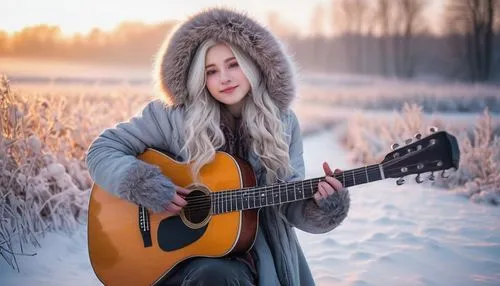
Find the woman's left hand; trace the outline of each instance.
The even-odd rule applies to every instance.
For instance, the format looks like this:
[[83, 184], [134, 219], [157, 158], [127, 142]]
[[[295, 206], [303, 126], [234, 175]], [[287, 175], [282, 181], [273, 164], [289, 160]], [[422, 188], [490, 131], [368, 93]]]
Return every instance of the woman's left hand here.
[[[328, 163], [324, 162], [323, 167], [326, 176], [325, 181], [321, 181], [318, 185], [318, 190], [313, 196], [317, 205], [320, 200], [327, 198], [332, 195], [337, 191], [343, 190], [343, 186], [341, 182], [333, 177], [334, 173], [329, 167]], [[340, 169], [336, 169], [335, 174], [342, 172]]]

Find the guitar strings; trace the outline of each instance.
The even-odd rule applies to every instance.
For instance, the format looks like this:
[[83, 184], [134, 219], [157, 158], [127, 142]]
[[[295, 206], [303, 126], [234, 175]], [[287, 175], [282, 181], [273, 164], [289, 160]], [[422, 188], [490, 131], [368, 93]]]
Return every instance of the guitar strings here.
[[[254, 196], [257, 194], [280, 192], [280, 195], [283, 191], [287, 192], [291, 190], [294, 190], [297, 185], [302, 182], [288, 182], [278, 189], [280, 190], [273, 191], [277, 185], [272, 185], [261, 187], [249, 187], [240, 189], [232, 190], [228, 190], [217, 192], [210, 193], [210, 196], [220, 196], [217, 199], [220, 201], [231, 200], [235, 197], [239, 198], [240, 194], [249, 190], [254, 190], [249, 194]], [[322, 180], [326, 177], [321, 177], [305, 180], [303, 184], [307, 184], [311, 188], [311, 184], [315, 184], [319, 183], [319, 180]], [[201, 196], [192, 197], [195, 199], [191, 199], [190, 202], [195, 203], [199, 201], [198, 199], [201, 198], [201, 202], [202, 201], [206, 201], [207, 195], [199, 195]], [[392, 171], [400, 168], [393, 168], [392, 169], [388, 169], [385, 171]], [[416, 164], [408, 165], [408, 167], [416, 166], [422, 162]], [[334, 175], [338, 180], [342, 174]], [[368, 174], [372, 174], [377, 173], [369, 170]], [[358, 174], [364, 173], [366, 172], [358, 172]], [[351, 180], [350, 175], [347, 179]], [[376, 168], [378, 173], [379, 169], [380, 168]], [[433, 163], [438, 161], [432, 161]]]
[[[300, 182], [288, 182], [284, 184], [275, 184], [266, 186], [258, 187], [246, 187], [238, 189], [232, 190], [227, 190], [215, 192], [210, 193], [211, 196], [228, 196], [231, 194], [238, 194], [252, 190], [251, 194], [252, 193], [256, 193], [261, 191], [269, 191], [270, 189], [274, 189], [278, 188], [278, 185], [282, 185], [282, 187], [279, 187], [280, 191], [286, 191], [290, 190], [294, 188], [296, 184], [300, 184]], [[368, 174], [371, 175], [380, 172], [380, 168], [377, 166], [373, 166], [367, 169]], [[307, 184], [316, 183], [320, 182], [318, 180], [322, 180], [326, 177], [320, 177], [318, 178], [313, 178], [303, 181]], [[352, 180], [351, 176], [353, 175], [355, 176], [361, 174], [365, 175], [367, 171], [360, 171], [349, 175], [348, 180]], [[193, 196], [190, 202], [195, 202], [197, 198], [203, 198], [203, 199], [207, 197], [207, 195], [200, 195], [198, 196]], [[342, 181], [342, 176], [346, 173], [342, 173], [336, 174], [333, 176]], [[313, 181], [318, 181], [318, 182], [311, 182]], [[374, 172], [375, 168], [377, 170]]]
[[[407, 157], [415, 155], [414, 152], [419, 153], [434, 145], [430, 145], [418, 150], [406, 154], [394, 160], [380, 164], [367, 166], [358, 168], [353, 170], [348, 176], [354, 176], [354, 182], [357, 175], [364, 175], [373, 174], [380, 171], [380, 166], [384, 168], [397, 163], [407, 158]], [[226, 192], [235, 193], [252, 189], [259, 192], [260, 188], [250, 187], [243, 188], [236, 190], [230, 190], [213, 193], [211, 195], [213, 194]], [[269, 188], [275, 188], [275, 185], [271, 185], [269, 186], [260, 187], [264, 189], [264, 191]], [[344, 176], [346, 172], [341, 172], [343, 173], [333, 176], [337, 179], [340, 179], [340, 175]], [[305, 181], [320, 180], [324, 178], [324, 177], [314, 178]], [[287, 189], [291, 183], [295, 188], [293, 182], [291, 182], [285, 185]], [[200, 197], [204, 202], [206, 196], [201, 195]], [[388, 169], [385, 171], [391, 171], [400, 168], [394, 168], [392, 169]], [[418, 163], [407, 167], [418, 165]], [[194, 198], [195, 203], [197, 198]], [[375, 168], [377, 170], [374, 172]], [[344, 177], [341, 178], [344, 180]]]
[[[223, 203], [232, 202], [236, 199], [241, 199], [245, 194], [250, 198], [257, 199], [273, 197], [274, 195], [279, 194], [281, 199], [282, 194], [295, 190], [297, 186], [300, 186], [301, 182], [289, 182], [276, 190], [276, 185], [272, 185], [258, 188], [253, 188], [253, 187], [231, 191], [223, 191], [210, 193], [210, 201], [207, 195], [202, 195], [194, 197], [189, 202], [190, 209], [194, 209], [198, 206], [206, 206], [214, 202], [225, 204]], [[303, 188], [307, 187], [311, 188], [317, 185], [318, 181], [324, 179], [323, 177], [306, 180], [302, 182]], [[407, 166], [410, 167], [423, 163], [421, 162]], [[398, 167], [386, 170], [389, 171], [399, 169]], [[249, 189], [254, 189], [254, 191], [248, 192]], [[375, 172], [370, 171], [372, 175]], [[430, 161], [432, 163], [438, 161]], [[246, 192], [246, 194], [242, 193]]]
[[[359, 175], [366, 175], [366, 173], [372, 175], [379, 172], [381, 170], [377, 167], [372, 167], [370, 171], [366, 172], [367, 171], [362, 171], [356, 172], [347, 176], [343, 176], [345, 175], [345, 173], [335, 174], [334, 177], [343, 182], [345, 177], [350, 180], [354, 174], [352, 181], [355, 181], [355, 177]], [[240, 193], [244, 191], [251, 190], [257, 191], [260, 190], [264, 190], [272, 188], [276, 188], [279, 184], [270, 185], [261, 187], [248, 187], [232, 190], [228, 190], [211, 193], [213, 194], [230, 193]], [[282, 185], [285, 189], [291, 185], [295, 186], [296, 184], [300, 184], [299, 180], [294, 182], [289, 182]], [[320, 177], [318, 178], [313, 178], [303, 181], [309, 183], [309, 181], [318, 180], [322, 180], [326, 177]], [[393, 168], [392, 169], [388, 169], [385, 171], [392, 171], [400, 168]], [[414, 166], [419, 164], [411, 164], [413, 165], [408, 165], [408, 167]], [[199, 196], [202, 197], [207, 197], [205, 196]], [[374, 172], [374, 168], [376, 171]], [[315, 183], [317, 182], [312, 182]]]

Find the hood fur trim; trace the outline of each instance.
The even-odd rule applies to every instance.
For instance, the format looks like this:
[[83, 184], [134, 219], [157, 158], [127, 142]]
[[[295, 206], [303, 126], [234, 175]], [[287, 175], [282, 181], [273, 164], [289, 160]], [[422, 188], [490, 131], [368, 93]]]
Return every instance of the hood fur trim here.
[[192, 58], [200, 44], [209, 38], [231, 44], [238, 47], [252, 58], [263, 73], [263, 78], [272, 99], [280, 110], [287, 110], [295, 96], [296, 82], [294, 67], [290, 58], [285, 54], [283, 45], [265, 28], [245, 15], [231, 10], [219, 8], [213, 8], [199, 13], [193, 16], [173, 31], [171, 35], [164, 43], [157, 56], [155, 76], [156, 83], [164, 98], [169, 103], [175, 105], [183, 104], [188, 96], [187, 87], [187, 77]]

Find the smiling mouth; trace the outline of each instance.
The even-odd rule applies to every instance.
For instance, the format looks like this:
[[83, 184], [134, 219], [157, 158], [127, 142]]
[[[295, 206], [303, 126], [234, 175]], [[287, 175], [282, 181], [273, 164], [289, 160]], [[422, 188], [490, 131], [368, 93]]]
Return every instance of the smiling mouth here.
[[235, 87], [230, 87], [220, 91], [220, 92], [225, 93], [229, 93], [236, 89], [238, 86], [233, 86]]

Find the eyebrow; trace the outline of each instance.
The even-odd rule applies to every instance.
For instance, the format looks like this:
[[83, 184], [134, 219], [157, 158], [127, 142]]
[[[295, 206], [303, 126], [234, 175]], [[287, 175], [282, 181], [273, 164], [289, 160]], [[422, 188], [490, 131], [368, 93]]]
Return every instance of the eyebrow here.
[[[223, 61], [226, 63], [230, 61], [235, 59], [234, 55], [233, 57], [228, 58]], [[209, 68], [210, 67], [215, 66], [215, 64], [208, 64], [210, 65], [206, 65], [205, 68]]]

